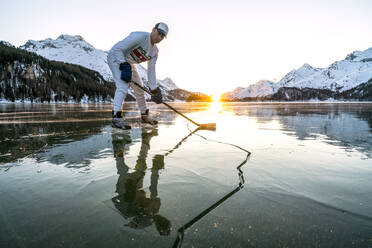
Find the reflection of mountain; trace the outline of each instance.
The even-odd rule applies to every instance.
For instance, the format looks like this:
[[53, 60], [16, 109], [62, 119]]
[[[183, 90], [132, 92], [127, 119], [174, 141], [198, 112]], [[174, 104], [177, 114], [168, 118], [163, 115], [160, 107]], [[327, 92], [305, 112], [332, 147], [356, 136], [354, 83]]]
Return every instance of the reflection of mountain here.
[[[84, 139], [78, 140], [71, 140], [70, 142], [63, 144], [57, 144], [41, 153], [37, 154], [36, 157], [39, 162], [47, 161], [53, 164], [64, 164], [65, 167], [72, 168], [80, 168], [84, 167], [87, 171], [89, 168], [89, 166], [93, 160], [106, 157], [112, 154], [112, 138], [111, 134], [114, 132], [125, 132], [121, 130], [113, 129], [109, 126], [106, 121], [106, 126], [98, 132], [85, 137]], [[141, 133], [140, 129], [135, 128], [128, 132], [129, 133], [133, 143], [128, 144], [128, 147], [139, 141]]]
[[276, 120], [282, 125], [281, 129], [289, 135], [294, 135], [300, 139], [306, 139], [318, 137], [322, 135], [326, 136], [326, 141], [334, 145], [342, 146], [346, 149], [354, 148], [370, 157], [372, 149], [372, 114], [368, 109], [371, 105], [355, 104], [332, 104], [328, 105], [294, 104], [275, 104], [267, 107], [263, 106], [241, 110], [233, 110], [238, 115], [246, 115], [255, 116], [260, 124]]
[[87, 136], [80, 140], [72, 140], [63, 144], [58, 143], [47, 149], [43, 152], [36, 155], [38, 163], [45, 161], [54, 164], [63, 164], [69, 168], [76, 168], [85, 167], [89, 165], [93, 159], [104, 157], [112, 153], [110, 147], [111, 140], [110, 129], [108, 126], [104, 128], [109, 130], [100, 130], [97, 133]]
[[280, 123], [283, 125], [283, 129], [289, 131], [290, 135], [292, 130], [299, 139], [305, 139], [320, 135], [324, 135], [328, 137], [326, 142], [328, 142], [334, 145], [339, 145], [348, 148], [354, 148], [364, 153], [369, 157], [372, 149], [372, 136], [367, 122], [362, 120], [355, 114], [343, 113], [331, 113], [322, 115], [317, 114], [307, 115], [300, 114], [297, 116], [287, 116], [279, 118]]
[[33, 154], [39, 152], [39, 149], [51, 147], [56, 144], [64, 144], [73, 142], [83, 140], [93, 134], [100, 132], [101, 128], [106, 124], [102, 121], [95, 121], [93, 122], [64, 122], [50, 123], [46, 122], [44, 123], [12, 123], [0, 125], [0, 131], [1, 135], [0, 142], [1, 146], [0, 151], [2, 155], [0, 158], [0, 162], [3, 163], [12, 162], [16, 160]]
[[[70, 108], [59, 107], [56, 109], [48, 107], [53, 105], [46, 105], [46, 108], [38, 109], [26, 109], [22, 113], [17, 109], [9, 109], [3, 113], [0, 120], [5, 122], [0, 124], [0, 163], [9, 163], [28, 156], [35, 156], [39, 161], [48, 161], [55, 164], [64, 164], [68, 167], [84, 167], [90, 164], [91, 160], [99, 157], [106, 156], [109, 148], [111, 150], [111, 135], [108, 136], [107, 132], [111, 133], [110, 122], [110, 111], [92, 108], [96, 111], [88, 111], [77, 106]], [[158, 112], [154, 111], [156, 118], [162, 121], [162, 125], [172, 125], [175, 118], [177, 117], [175, 113], [162, 111]], [[127, 112], [128, 121], [133, 123], [133, 125], [139, 125], [138, 113], [136, 110]], [[138, 129], [133, 129], [130, 134], [136, 139], [139, 138]], [[128, 110], [132, 110], [130, 106]]]
[[371, 130], [372, 130], [372, 111], [366, 111], [364, 112], [358, 112], [357, 115], [360, 119], [366, 121], [368, 124]]

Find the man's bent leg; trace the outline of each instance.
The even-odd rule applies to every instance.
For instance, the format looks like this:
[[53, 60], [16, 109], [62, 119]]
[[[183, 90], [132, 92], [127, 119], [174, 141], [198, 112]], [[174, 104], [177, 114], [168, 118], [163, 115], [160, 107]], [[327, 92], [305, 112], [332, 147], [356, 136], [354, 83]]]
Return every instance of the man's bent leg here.
[[[138, 106], [141, 112], [141, 118], [142, 122], [147, 123], [152, 125], [156, 125], [158, 122], [150, 117], [149, 114], [149, 110], [147, 106], [145, 96], [145, 92], [140, 88], [132, 83], [131, 86], [134, 91], [136, 98]], [[141, 79], [135, 66], [132, 66], [132, 80], [142, 86], [143, 86], [143, 83]]]
[[[140, 88], [134, 84], [130, 84], [130, 85], [132, 88], [136, 97], [136, 100], [141, 113], [145, 113], [147, 109], [147, 106], [145, 96], [145, 92]], [[135, 82], [140, 85], [143, 86], [143, 84], [142, 80], [139, 75], [137, 69], [135, 65], [132, 65], [132, 81]]]
[[114, 98], [114, 102], [112, 114], [113, 119], [112, 120], [112, 126], [115, 127], [123, 129], [130, 129], [130, 126], [125, 124], [123, 119], [122, 116], [122, 112], [121, 112], [123, 101], [124, 101], [128, 90], [129, 84], [122, 80], [120, 76], [121, 72], [120, 71], [119, 66], [117, 63], [113, 63], [113, 59], [109, 56], [108, 57], [108, 64], [113, 76], [115, 83], [116, 89]]

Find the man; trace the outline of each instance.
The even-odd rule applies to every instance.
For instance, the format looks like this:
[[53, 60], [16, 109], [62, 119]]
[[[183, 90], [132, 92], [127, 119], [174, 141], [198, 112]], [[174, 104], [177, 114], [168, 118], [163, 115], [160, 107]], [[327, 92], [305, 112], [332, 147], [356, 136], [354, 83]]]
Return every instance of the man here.
[[131, 127], [124, 122], [121, 110], [123, 102], [125, 99], [129, 86], [131, 86], [135, 94], [138, 106], [141, 112], [141, 118], [142, 122], [156, 125], [157, 121], [153, 119], [149, 116], [149, 109], [147, 108], [144, 91], [131, 82], [135, 82], [142, 86], [143, 86], [142, 80], [138, 73], [136, 65], [143, 62], [148, 61], [148, 77], [150, 89], [152, 95], [151, 99], [158, 104], [162, 102], [162, 96], [160, 88], [156, 85], [156, 79], [155, 66], [158, 55], [158, 49], [156, 45], [164, 39], [168, 33], [168, 26], [164, 23], [161, 22], [156, 24], [151, 33], [143, 32], [133, 32], [127, 37], [113, 46], [109, 52], [107, 59], [109, 67], [113, 75], [116, 87], [113, 110], [112, 126], [123, 129], [130, 129]]

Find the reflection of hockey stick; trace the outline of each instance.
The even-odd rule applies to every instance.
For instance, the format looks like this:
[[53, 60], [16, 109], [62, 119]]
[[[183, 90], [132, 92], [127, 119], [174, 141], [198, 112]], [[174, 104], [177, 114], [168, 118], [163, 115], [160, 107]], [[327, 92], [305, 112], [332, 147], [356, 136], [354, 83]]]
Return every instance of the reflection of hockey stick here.
[[191, 132], [186, 136], [178, 143], [171, 149], [164, 154], [165, 155], [160, 154], [156, 154], [153, 158], [153, 168], [159, 169], [163, 169], [164, 167], [164, 158], [173, 152], [180, 147], [183, 142], [188, 138], [198, 131], [199, 130], [201, 129], [197, 128], [195, 130]]
[[186, 136], [178, 143], [174, 147], [164, 154], [164, 157], [169, 155], [170, 154], [175, 150], [178, 149], [178, 148], [187, 138], [191, 136], [199, 130], [201, 129], [197, 128], [195, 130], [191, 132]]
[[[194, 121], [189, 118], [171, 106], [165, 102], [162, 102], [162, 103], [175, 112], [180, 115], [194, 124], [199, 127], [199, 129], [207, 130], [211, 130], [215, 131], [216, 129], [216, 123], [211, 123], [201, 124]], [[148, 90], [142, 86], [135, 82], [131, 82], [135, 85], [150, 95], [152, 95], [152, 93]]]
[[[181, 247], [182, 245], [183, 240], [184, 236], [184, 232], [195, 223], [198, 221], [221, 204], [233, 195], [244, 187], [245, 180], [244, 179], [243, 172], [241, 169], [242, 166], [247, 163], [249, 157], [251, 153], [248, 151], [236, 145], [231, 144], [218, 141], [216, 141], [210, 140], [200, 135], [197, 135], [205, 139], [214, 142], [231, 145], [240, 149], [248, 153], [244, 161], [238, 165], [236, 169], [238, 170], [239, 183], [237, 187], [235, 189], [224, 196], [219, 200], [203, 211], [191, 220], [184, 225], [178, 229], [177, 237], [174, 243], [173, 242], [173, 247]], [[195, 129], [189, 136], [197, 131]]]

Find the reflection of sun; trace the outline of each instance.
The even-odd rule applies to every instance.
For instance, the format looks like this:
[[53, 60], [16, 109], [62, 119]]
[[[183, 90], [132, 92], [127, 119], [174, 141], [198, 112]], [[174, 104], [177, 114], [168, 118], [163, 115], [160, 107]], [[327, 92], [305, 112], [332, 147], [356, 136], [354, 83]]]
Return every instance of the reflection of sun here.
[[210, 107], [209, 107], [211, 111], [211, 112], [216, 113], [221, 113], [223, 108], [222, 104], [224, 103], [220, 102], [217, 101], [215, 102], [210, 103]]
[[221, 97], [221, 95], [219, 94], [214, 94], [213, 93], [212, 98], [214, 102], [219, 102]]

